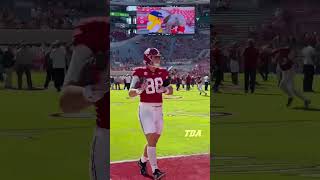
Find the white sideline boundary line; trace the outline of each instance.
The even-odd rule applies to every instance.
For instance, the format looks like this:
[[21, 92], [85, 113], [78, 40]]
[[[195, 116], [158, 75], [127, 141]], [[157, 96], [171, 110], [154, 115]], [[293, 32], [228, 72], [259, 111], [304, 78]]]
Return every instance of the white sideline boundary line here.
[[[198, 154], [181, 155], [171, 156], [165, 156], [159, 157], [156, 159], [164, 159], [175, 158], [186, 157], [195, 156], [204, 155], [208, 155], [211, 153], [200, 153]], [[115, 161], [109, 163], [111, 164], [116, 164], [130, 162], [134, 162], [139, 160], [137, 159], [133, 159], [135, 160], [127, 160]]]

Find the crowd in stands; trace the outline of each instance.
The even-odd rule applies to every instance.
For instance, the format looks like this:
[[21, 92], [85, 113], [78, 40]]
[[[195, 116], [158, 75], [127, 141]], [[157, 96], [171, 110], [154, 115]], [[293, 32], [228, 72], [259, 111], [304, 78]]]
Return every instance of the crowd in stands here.
[[[127, 54], [121, 54], [118, 50], [110, 52], [112, 56], [111, 59], [113, 69], [118, 70], [130, 70], [135, 67], [142, 64], [142, 57], [134, 57], [134, 55], [131, 56], [132, 50], [138, 50], [138, 54], [142, 55], [145, 50], [150, 47], [155, 47], [159, 49], [163, 57], [162, 61], [161, 59], [162, 64], [167, 64], [171, 62], [175, 62], [178, 60], [185, 61], [189, 60], [193, 61], [196, 60], [197, 62], [203, 60], [198, 58], [200, 52], [205, 49], [209, 49], [210, 45], [209, 39], [206, 39], [207, 35], [200, 34], [196, 34], [193, 36], [187, 36], [183, 37], [183, 36], [178, 37], [166, 36], [154, 36], [147, 38], [142, 38], [137, 40], [136, 44], [133, 45], [132, 49], [129, 48]], [[138, 49], [133, 49], [135, 46]], [[193, 49], [191, 51], [187, 49]], [[129, 57], [127, 56], [129, 53]]]
[[114, 30], [116, 31], [112, 31], [110, 34], [111, 40], [113, 42], [121, 41], [125, 40], [129, 38], [129, 36], [125, 31], [121, 30]]
[[36, 1], [30, 2], [31, 7], [27, 13], [22, 13], [14, 7], [8, 8], [0, 8], [0, 28], [19, 29], [70, 29], [79, 21], [81, 17], [86, 17], [92, 13], [90, 9], [93, 8], [90, 4], [84, 3], [80, 1], [72, 1]]
[[[198, 34], [194, 35], [196, 36], [191, 37], [181, 38], [177, 38], [176, 42], [175, 43], [175, 49], [176, 49], [172, 55], [171, 59], [185, 58], [187, 59], [194, 58], [204, 49], [208, 49], [210, 45], [210, 42], [206, 35]], [[192, 49], [192, 51], [185, 51], [185, 49]]]
[[218, 11], [223, 11], [230, 10], [231, 8], [231, 0], [217, 0], [215, 4], [215, 10]]
[[170, 46], [172, 43], [173, 37], [167, 36], [154, 36], [150, 38], [144, 38], [139, 41], [139, 48], [141, 53], [143, 53], [145, 50], [146, 49], [150, 47], [157, 47], [162, 54], [163, 54], [164, 58], [164, 59], [168, 59], [168, 55], [170, 50]]
[[[137, 66], [141, 65], [142, 61], [141, 63], [142, 60], [138, 60], [133, 58], [134, 57], [122, 57], [120, 54], [119, 50], [115, 51], [111, 51], [111, 64], [112, 70], [121, 71], [125, 71], [132, 70], [133, 67], [137, 67]], [[130, 53], [130, 51], [132, 50], [128, 49], [128, 53]]]

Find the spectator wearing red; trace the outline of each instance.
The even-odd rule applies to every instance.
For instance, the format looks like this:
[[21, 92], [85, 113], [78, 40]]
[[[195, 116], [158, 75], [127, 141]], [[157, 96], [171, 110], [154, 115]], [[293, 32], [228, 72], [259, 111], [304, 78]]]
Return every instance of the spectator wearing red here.
[[261, 48], [260, 59], [259, 68], [259, 72], [263, 80], [266, 81], [268, 80], [269, 68], [270, 65], [272, 60], [272, 46], [273, 45], [270, 44], [266, 45]]
[[179, 75], [177, 75], [176, 78], [176, 91], [180, 91], [179, 90], [181, 83], [181, 79]]
[[259, 50], [255, 47], [255, 43], [254, 40], [250, 39], [248, 41], [248, 46], [244, 51], [243, 55], [244, 63], [245, 81], [245, 93], [248, 93], [249, 87], [250, 86], [251, 93], [254, 93], [255, 89], [256, 75], [256, 71], [259, 58]]
[[191, 81], [192, 79], [189, 73], [186, 78], [186, 83], [187, 89], [185, 90], [189, 91], [190, 89]]
[[212, 50], [211, 51], [211, 56], [213, 64], [214, 75], [216, 80], [213, 88], [214, 88], [214, 92], [218, 92], [219, 88], [220, 85], [223, 77], [223, 55], [222, 51], [220, 47], [220, 42], [218, 41], [216, 41]]

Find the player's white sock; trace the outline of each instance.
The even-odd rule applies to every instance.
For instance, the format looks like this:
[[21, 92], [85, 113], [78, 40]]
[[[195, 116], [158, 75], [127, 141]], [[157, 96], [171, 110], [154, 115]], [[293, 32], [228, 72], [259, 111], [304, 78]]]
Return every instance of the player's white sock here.
[[148, 146], [147, 148], [147, 152], [149, 160], [152, 170], [153, 173], [155, 170], [156, 169], [158, 169], [157, 163], [156, 152], [156, 147], [152, 147]]
[[143, 155], [145, 154], [142, 154], [141, 158], [141, 162], [144, 163], [148, 161], [148, 158]]

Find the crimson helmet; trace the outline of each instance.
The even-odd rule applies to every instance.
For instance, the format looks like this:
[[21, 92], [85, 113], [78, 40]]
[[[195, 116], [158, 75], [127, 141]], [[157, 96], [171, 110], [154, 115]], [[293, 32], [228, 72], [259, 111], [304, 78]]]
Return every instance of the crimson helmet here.
[[161, 65], [159, 64], [154, 64], [153, 59], [152, 61], [152, 56], [156, 56], [161, 57], [160, 51], [158, 49], [154, 48], [149, 48], [145, 50], [144, 55], [144, 63], [147, 65], [153, 66], [157, 67]]
[[76, 45], [82, 44], [87, 46], [88, 47], [95, 53], [101, 51], [105, 52], [109, 50], [110, 46], [109, 31], [110, 26], [108, 17], [89, 17], [91, 18], [86, 18], [81, 20], [75, 27], [75, 29], [73, 33], [73, 44]]

